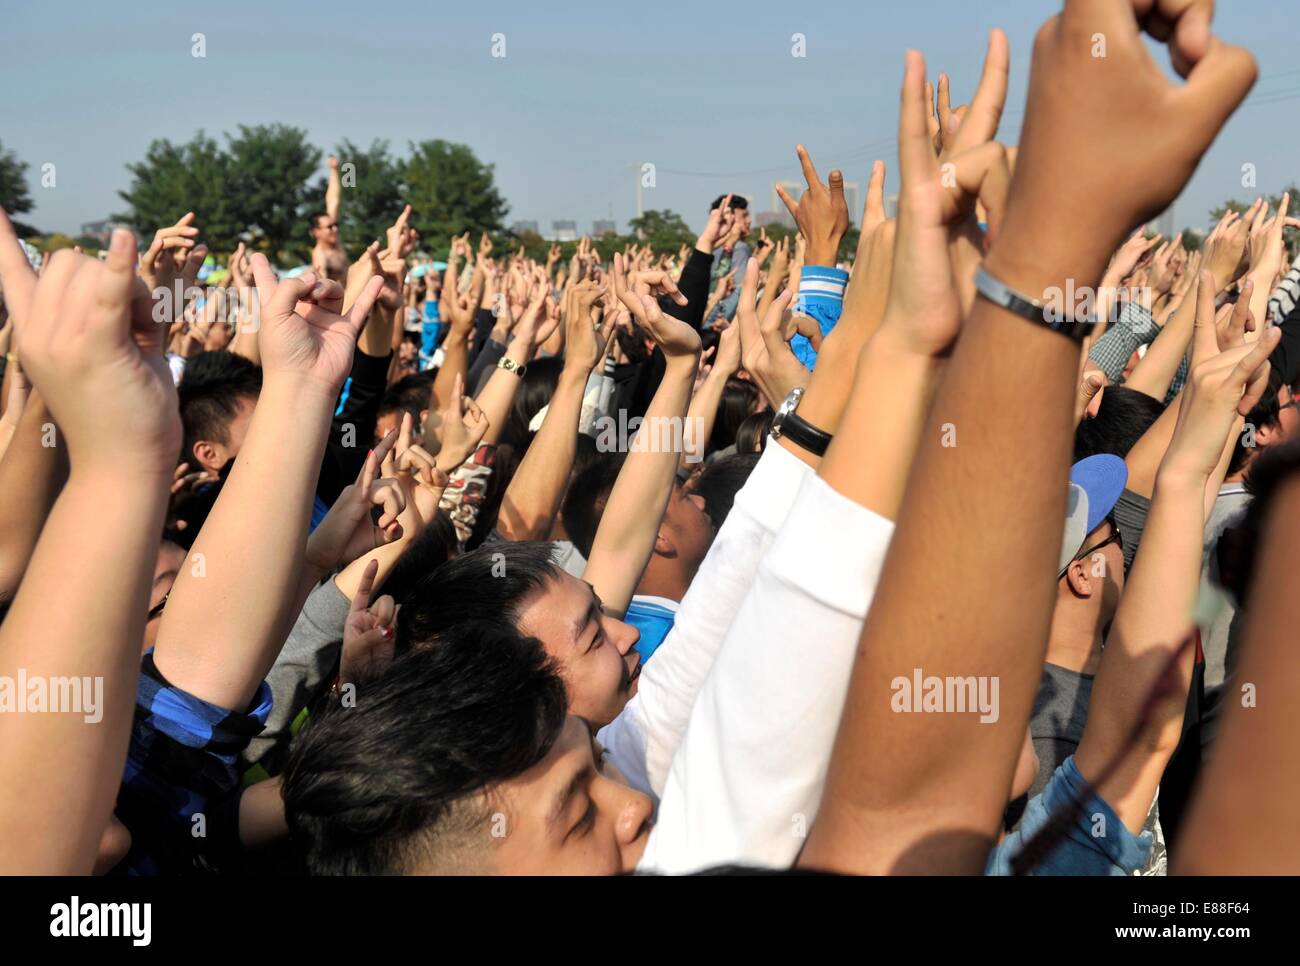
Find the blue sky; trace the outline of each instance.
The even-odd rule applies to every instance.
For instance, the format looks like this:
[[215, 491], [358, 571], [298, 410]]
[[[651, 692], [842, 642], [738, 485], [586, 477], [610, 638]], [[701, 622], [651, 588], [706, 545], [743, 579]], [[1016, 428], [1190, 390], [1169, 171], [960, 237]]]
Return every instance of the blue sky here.
[[[836, 165], [864, 185], [873, 157], [885, 159], [894, 190], [896, 103], [904, 49], [912, 45], [924, 51], [932, 76], [943, 68], [954, 78], [955, 100], [967, 101], [978, 77], [988, 28], [1006, 29], [1012, 50], [1012, 81], [1001, 141], [1017, 140], [1033, 33], [1059, 6], [1058, 0], [876, 0], [729, 4], [616, 2], [431, 4], [354, 2], [173, 4], [30, 2], [5, 1], [0, 42], [0, 143], [28, 162], [36, 210], [24, 219], [43, 229], [71, 232], [122, 207], [116, 193], [129, 182], [124, 165], [141, 157], [152, 138], [188, 139], [198, 127], [217, 135], [242, 123], [292, 122], [327, 152], [341, 136], [365, 144], [378, 136], [403, 151], [406, 141], [437, 137], [466, 143], [495, 166], [498, 185], [511, 206], [507, 221], [573, 218], [586, 231], [593, 219], [613, 216], [622, 228], [635, 212], [635, 166], [654, 162], [658, 184], [645, 192], [645, 207], [672, 208], [698, 228], [711, 198], [728, 189], [749, 195], [758, 211], [769, 207], [772, 180], [798, 178], [794, 143], [806, 143], [822, 173]], [[1260, 192], [1300, 179], [1300, 80], [1293, 4], [1270, 0], [1234, 0], [1220, 5], [1217, 32], [1255, 52], [1262, 81], [1213, 147], [1176, 207], [1179, 225], [1203, 225], [1209, 208], [1230, 196], [1243, 197], [1241, 165], [1256, 164]], [[57, 186], [39, 187], [40, 167], [56, 164]], [[791, 34], [806, 36], [807, 57], [791, 57]], [[207, 57], [191, 57], [191, 35], [206, 36]], [[506, 57], [492, 58], [492, 34], [505, 35]]]

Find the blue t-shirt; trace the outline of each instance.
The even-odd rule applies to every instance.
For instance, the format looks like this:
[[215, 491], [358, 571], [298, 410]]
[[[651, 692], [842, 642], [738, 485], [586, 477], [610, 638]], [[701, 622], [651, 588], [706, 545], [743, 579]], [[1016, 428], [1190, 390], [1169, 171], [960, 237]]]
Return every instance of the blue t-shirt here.
[[441, 327], [438, 301], [425, 301], [423, 305], [423, 318], [421, 329], [420, 368], [425, 370], [430, 366], [434, 354], [438, 346]]
[[[1119, 876], [1131, 875], [1146, 864], [1152, 847], [1152, 833], [1144, 831], [1138, 835], [1131, 833], [1104, 799], [1094, 793], [1084, 798], [1076, 818], [1060, 841], [1031, 871], [1032, 875]], [[1040, 794], [1030, 799], [1018, 828], [1003, 839], [990, 853], [985, 869], [985, 875], [1012, 875], [1010, 862], [1058, 810], [1070, 808], [1083, 795], [1086, 783], [1071, 755], [1057, 768]]]
[[672, 629], [675, 619], [676, 611], [648, 600], [634, 598], [628, 607], [625, 616], [625, 622], [635, 626], [640, 633], [640, 638], [635, 646], [643, 661], [647, 661]]

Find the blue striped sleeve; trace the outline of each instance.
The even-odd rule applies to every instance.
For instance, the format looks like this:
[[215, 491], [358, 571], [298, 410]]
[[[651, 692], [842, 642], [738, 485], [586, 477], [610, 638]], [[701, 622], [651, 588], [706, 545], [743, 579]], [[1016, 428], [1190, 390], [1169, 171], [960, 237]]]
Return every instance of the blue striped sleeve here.
[[[844, 293], [849, 277], [847, 272], [837, 268], [816, 265], [802, 267], [798, 293], [794, 313], [808, 316], [816, 321], [824, 337], [833, 329], [841, 314]], [[810, 370], [814, 367], [817, 355], [809, 340], [800, 334], [791, 339], [791, 348], [797, 358]]]

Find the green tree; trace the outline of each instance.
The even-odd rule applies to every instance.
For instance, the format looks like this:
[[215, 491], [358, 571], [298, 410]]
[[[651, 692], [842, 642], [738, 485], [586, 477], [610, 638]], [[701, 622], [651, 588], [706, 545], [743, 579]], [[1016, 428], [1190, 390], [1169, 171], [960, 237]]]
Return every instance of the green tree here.
[[27, 236], [35, 233], [35, 229], [17, 220], [13, 216], [29, 212], [33, 206], [26, 177], [27, 164], [10, 151], [6, 151], [0, 143], [0, 205], [10, 216], [18, 236]]
[[313, 191], [308, 181], [321, 163], [321, 151], [307, 142], [305, 130], [281, 124], [250, 126], [240, 125], [238, 136], [227, 135], [230, 160], [230, 188], [241, 220], [251, 233], [252, 248], [265, 252], [273, 261], [308, 260], [312, 245], [309, 229], [310, 214], [324, 209], [324, 196]]
[[425, 239], [425, 247], [438, 256], [445, 255], [450, 236], [468, 231], [475, 235], [484, 229], [495, 235], [500, 232], [509, 208], [494, 184], [494, 166], [480, 161], [468, 146], [438, 139], [409, 144], [411, 156], [398, 164], [406, 199], [413, 207], [412, 223]]
[[[386, 232], [402, 209], [404, 202], [398, 160], [390, 155], [388, 140], [374, 140], [368, 149], [362, 148], [345, 138], [336, 146], [335, 155], [339, 160], [342, 183], [340, 207], [340, 242], [353, 256], [377, 239], [383, 247]], [[327, 179], [323, 177], [312, 188], [323, 211]]]
[[[1300, 189], [1293, 181], [1281, 191], [1275, 194], [1266, 194], [1262, 195], [1268, 203], [1271, 210], [1276, 210], [1280, 205], [1283, 193], [1289, 192], [1291, 197], [1290, 210], [1294, 214], [1300, 204]], [[1223, 204], [1211, 211], [1211, 219], [1216, 222], [1229, 210], [1239, 213], [1244, 213], [1253, 203], [1256, 197], [1262, 196], [1257, 194], [1243, 202], [1235, 199], [1229, 199]]]
[[643, 244], [648, 243], [656, 253], [676, 253], [682, 244], [692, 244], [696, 237], [679, 214], [667, 209], [659, 210], [651, 209], [629, 220], [628, 225]]
[[118, 194], [129, 206], [127, 212], [111, 216], [130, 225], [136, 232], [141, 244], [147, 244], [157, 229], [173, 224], [187, 212], [194, 211], [205, 242], [216, 251], [234, 250], [245, 225], [237, 210], [230, 180], [230, 158], [218, 143], [200, 130], [189, 142], [177, 145], [164, 138], [151, 143], [142, 161], [126, 165], [133, 178], [130, 187]]

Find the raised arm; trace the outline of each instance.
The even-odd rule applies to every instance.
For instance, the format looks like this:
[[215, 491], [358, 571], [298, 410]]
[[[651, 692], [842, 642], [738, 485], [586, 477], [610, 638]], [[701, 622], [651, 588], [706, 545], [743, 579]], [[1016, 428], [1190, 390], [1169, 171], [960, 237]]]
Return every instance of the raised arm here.
[[173, 685], [220, 707], [243, 711], [255, 695], [286, 635], [300, 583], [309, 518], [324, 447], [339, 389], [350, 365], [356, 339], [383, 282], [372, 277], [346, 317], [339, 314], [344, 291], [337, 283], [320, 280], [311, 272], [278, 283], [264, 255], [251, 260], [262, 308], [263, 388], [241, 452], [174, 586], [159, 630], [155, 659], [159, 670]]
[[[175, 389], [161, 351], [166, 329], [150, 320], [148, 292], [134, 274], [135, 240], [130, 231], [114, 231], [105, 262], [67, 251], [57, 252], [38, 282], [18, 276], [26, 262], [7, 216], [0, 212], [0, 270], [17, 327], [17, 349], [36, 388], [48, 404], [71, 462], [70, 476], [49, 515], [16, 598], [0, 630], [0, 672], [10, 681], [76, 682], [80, 707], [38, 708], [66, 713], [7, 714], [0, 738], [0, 837], [5, 843], [0, 868], [4, 873], [88, 874], [93, 867], [101, 834], [108, 824], [121, 779], [132, 718], [140, 652], [156, 555], [180, 433]], [[104, 493], [114, 493], [112, 513], [104, 512]], [[19, 700], [30, 700], [30, 686]]]
[[[546, 415], [503, 497], [497, 527], [500, 534], [510, 540], [545, 540], [549, 534], [569, 479], [576, 452], [576, 439], [584, 392], [591, 369], [601, 357], [608, 331], [604, 332], [597, 348], [589, 336], [593, 328], [589, 313], [591, 301], [584, 308], [572, 304], [564, 323], [569, 330], [565, 342], [574, 346], [565, 355], [557, 386], [548, 406]], [[580, 295], [575, 291], [572, 297], [577, 302]], [[606, 328], [613, 328], [611, 318]]]
[[[664, 273], [646, 273], [656, 277], [646, 293], [635, 289], [638, 279], [627, 279], [621, 257], [616, 254], [613, 275], [615, 294], [665, 354], [665, 371], [611, 492], [593, 542], [584, 576], [610, 613], [624, 613], [654, 549], [663, 513], [671, 495], [680, 453], [663, 443], [665, 437], [686, 439], [686, 429], [679, 437], [663, 430], [686, 415], [699, 362], [701, 341], [693, 326], [660, 310], [657, 294], [672, 280]], [[592, 335], [589, 325], [573, 334], [583, 339], [583, 355], [603, 355], [603, 339]]]
[[[968, 315], [922, 438], [874, 606], [867, 616], [819, 815], [803, 860], [847, 872], [980, 872], [1000, 824], [1041, 670], [1054, 599], [1053, 580], [1064, 508], [1080, 344], [981, 297]], [[1199, 7], [1172, 33], [1175, 59], [1192, 74], [1186, 87], [1173, 89], [1145, 50], [1133, 8], [1127, 0], [1067, 0], [1063, 13], [1038, 32], [1022, 141], [1008, 206], [985, 263], [989, 274], [1014, 290], [1048, 302], [1069, 283], [1095, 287], [1112, 252], [1139, 222], [1163, 209], [1181, 189], [1206, 146], [1254, 80], [1250, 55], [1210, 39]], [[909, 52], [900, 125], [900, 164], [917, 173], [899, 203], [940, 210], [949, 193], [935, 188], [941, 175], [926, 136], [922, 59]], [[926, 677], [983, 678], [1000, 686], [997, 721], [984, 723], [980, 714], [896, 714], [897, 679], [910, 680], [918, 667]], [[1138, 135], [1172, 146], [1157, 157], [1124, 152], [1117, 146]], [[1108, 59], [1091, 58], [1089, 38], [1098, 30], [1108, 37]], [[1107, 134], [1081, 150], [1069, 131], [1104, 129]], [[1063, 216], [1076, 228], [1067, 239], [1056, 227]], [[1008, 586], [1017, 588], [1016, 607], [1005, 606]], [[965, 166], [953, 159], [958, 184]], [[975, 517], [957, 507], [979, 506]]]
[[1195, 364], [1187, 384], [1177, 426], [1160, 467], [1142, 541], [1129, 575], [1103, 654], [1076, 760], [1079, 769], [1135, 835], [1143, 827], [1164, 770], [1181, 737], [1194, 654], [1186, 645], [1199, 586], [1204, 539], [1206, 487], [1217, 488], [1223, 477], [1222, 454], [1242, 415], [1250, 411], [1266, 390], [1269, 368], [1267, 359], [1280, 334], [1275, 327], [1251, 344], [1241, 340], [1220, 352], [1216, 333], [1214, 303], [1206, 285], [1197, 308]]

